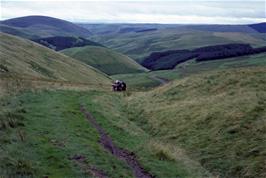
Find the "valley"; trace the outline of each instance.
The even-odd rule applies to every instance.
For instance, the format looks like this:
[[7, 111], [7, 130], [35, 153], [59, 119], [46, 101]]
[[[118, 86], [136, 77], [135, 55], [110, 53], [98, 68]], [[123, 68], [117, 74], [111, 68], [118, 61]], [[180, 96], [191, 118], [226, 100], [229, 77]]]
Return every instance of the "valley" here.
[[[206, 178], [262, 178], [266, 176], [265, 162], [266, 154], [266, 54], [263, 50], [258, 53], [252, 50], [265, 49], [266, 43], [265, 33], [260, 26], [266, 24], [240, 25], [186, 25], [162, 24], [77, 24], [54, 18], [42, 16], [24, 17], [1, 21], [0, 46], [0, 177], [43, 177], [47, 178], [74, 177], [110, 177]], [[183, 61], [182, 52], [209, 51], [217, 53], [237, 49], [237, 54], [218, 59], [209, 59], [204, 57], [200, 60], [195, 56]], [[112, 92], [112, 83], [116, 80], [123, 80], [127, 85], [127, 92]], [[169, 65], [168, 61], [176, 63], [170, 67], [161, 67]], [[145, 61], [154, 67], [143, 65]]]

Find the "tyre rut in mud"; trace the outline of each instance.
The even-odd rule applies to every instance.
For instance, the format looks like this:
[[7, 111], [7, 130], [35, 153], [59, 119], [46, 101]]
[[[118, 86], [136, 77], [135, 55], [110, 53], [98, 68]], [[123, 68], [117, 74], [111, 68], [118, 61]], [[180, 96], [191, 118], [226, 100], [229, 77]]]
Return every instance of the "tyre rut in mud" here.
[[141, 166], [137, 159], [135, 154], [134, 153], [122, 148], [120, 148], [114, 144], [111, 137], [107, 135], [107, 134], [104, 130], [97, 122], [90, 112], [86, 111], [86, 110], [82, 105], [80, 109], [82, 113], [84, 113], [87, 119], [93, 127], [97, 129], [97, 130], [100, 135], [100, 144], [108, 151], [116, 157], [121, 160], [125, 161], [127, 164], [131, 169], [136, 178], [151, 178], [156, 177], [152, 175]]

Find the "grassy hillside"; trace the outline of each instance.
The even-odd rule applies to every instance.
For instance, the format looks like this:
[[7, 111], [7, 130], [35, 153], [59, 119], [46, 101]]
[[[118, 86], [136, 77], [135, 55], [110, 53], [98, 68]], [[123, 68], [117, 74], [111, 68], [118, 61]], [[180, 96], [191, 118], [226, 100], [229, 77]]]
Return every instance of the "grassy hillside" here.
[[111, 33], [103, 34], [94, 34], [91, 39], [120, 52], [127, 55], [135, 60], [141, 62], [145, 57], [149, 55], [153, 52], [160, 51], [176, 49], [190, 49], [197, 48], [205, 46], [232, 43], [248, 43], [255, 47], [260, 46], [266, 45], [265, 39], [261, 37], [255, 32], [239, 32], [231, 31], [227, 32], [224, 30], [211, 31], [203, 30], [177, 26], [178, 27], [165, 28], [159, 29], [155, 31], [146, 32], [142, 33], [131, 32], [127, 33], [120, 33], [116, 31]]
[[240, 69], [230, 69], [197, 75], [193, 75], [159, 88], [148, 93], [141, 93], [131, 98], [129, 102], [130, 107], [140, 111], [139, 113], [133, 111], [136, 117], [132, 117], [132, 121], [138, 122], [141, 127], [158, 139], [163, 140], [174, 145], [179, 146], [187, 150], [190, 155], [201, 163], [205, 168], [222, 177], [230, 177], [241, 178], [250, 177], [262, 178], [266, 176], [265, 164], [266, 156], [266, 126], [265, 122], [266, 114], [266, 67], [252, 67]]
[[[90, 35], [90, 31], [70, 22], [63, 20], [55, 18], [44, 16], [24, 16], [26, 17], [22, 17], [5, 20], [0, 23], [0, 28], [2, 32], [8, 33], [22, 37], [26, 37], [32, 39], [38, 37], [38, 38], [56, 36], [81, 36], [86, 37]], [[2, 30], [3, 27], [3, 32]]]
[[92, 66], [104, 72], [104, 73], [112, 75], [113, 74], [130, 73], [134, 73], [146, 71], [146, 69], [140, 65], [130, 58], [126, 56], [109, 49], [102, 47], [88, 46], [84, 46], [86, 47], [69, 48], [62, 51], [64, 54], [79, 60]]
[[16, 76], [20, 78], [23, 77], [38, 78], [65, 81], [79, 82], [100, 84], [105, 84], [109, 83], [109, 79], [106, 75], [94, 68], [89, 66], [86, 64], [78, 61], [37, 44], [27, 40], [17, 37], [1, 33], [0, 32], [0, 49], [1, 53], [0, 68], [0, 75], [9, 75]]

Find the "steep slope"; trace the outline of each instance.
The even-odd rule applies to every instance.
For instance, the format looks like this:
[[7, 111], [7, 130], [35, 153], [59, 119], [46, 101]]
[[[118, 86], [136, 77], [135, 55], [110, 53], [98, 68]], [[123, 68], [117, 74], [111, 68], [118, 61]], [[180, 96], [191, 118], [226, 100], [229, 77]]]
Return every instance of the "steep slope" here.
[[10, 75], [14, 75], [18, 77], [25, 77], [38, 78], [58, 80], [64, 81], [81, 82], [96, 83], [100, 83], [104, 84], [109, 83], [109, 79], [106, 75], [94, 68], [89, 66], [86, 64], [71, 58], [30, 41], [17, 37], [3, 33], [0, 33], [0, 49], [1, 53], [0, 68], [1, 66], [0, 74]]
[[70, 37], [58, 36], [54, 36], [56, 37], [41, 38], [33, 40], [34, 41], [40, 44], [50, 48], [56, 50], [56, 51], [61, 50], [68, 48], [78, 47], [87, 46], [104, 46], [100, 44], [84, 38], [80, 37]]
[[[3, 28], [3, 32], [23, 37], [30, 37], [31, 39], [36, 37], [37, 35], [40, 39], [41, 37], [62, 36], [81, 36], [85, 37], [90, 35], [90, 32], [88, 30], [77, 25], [67, 21], [55, 18], [44, 16], [28, 16], [24, 17], [20, 17], [2, 21], [0, 25], [1, 25], [1, 32]], [[6, 25], [4, 26], [2, 27], [2, 25]], [[8, 26], [9, 28], [5, 27]]]
[[86, 47], [69, 48], [62, 51], [64, 54], [84, 62], [104, 72], [104, 73], [111, 74], [131, 73], [135, 73], [145, 71], [147, 70], [130, 58], [126, 56], [109, 49], [102, 47], [88, 46], [84, 46]]
[[266, 144], [265, 140], [266, 134], [266, 102], [266, 67], [249, 67], [251, 68], [231, 69], [191, 76], [171, 83], [150, 92], [141, 93], [131, 97], [129, 111], [131, 107], [141, 112], [135, 112], [135, 117], [132, 117], [132, 121], [139, 122], [139, 125], [148, 131], [157, 138], [172, 144], [186, 149], [190, 156], [200, 161], [203, 166], [219, 177], [252, 178], [262, 178], [266, 176], [265, 162], [266, 158]]

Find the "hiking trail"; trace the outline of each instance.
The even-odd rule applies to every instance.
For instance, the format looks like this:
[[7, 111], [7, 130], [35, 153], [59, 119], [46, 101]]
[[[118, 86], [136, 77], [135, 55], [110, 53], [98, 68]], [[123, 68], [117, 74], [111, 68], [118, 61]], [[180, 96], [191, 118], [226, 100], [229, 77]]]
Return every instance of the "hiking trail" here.
[[117, 158], [126, 162], [126, 164], [130, 167], [133, 172], [134, 176], [137, 178], [153, 178], [154, 176], [152, 175], [141, 166], [137, 159], [135, 154], [134, 153], [122, 148], [120, 148], [114, 144], [112, 139], [105, 131], [97, 122], [95, 118], [92, 116], [90, 112], [86, 111], [86, 109], [82, 106], [81, 105], [80, 109], [82, 113], [84, 113], [86, 118], [94, 128], [96, 128], [98, 132], [100, 135], [100, 143], [104, 148], [105, 149]]

